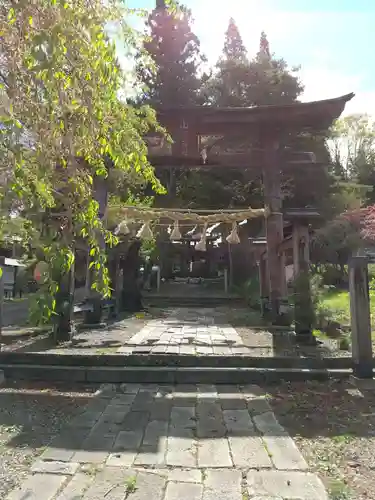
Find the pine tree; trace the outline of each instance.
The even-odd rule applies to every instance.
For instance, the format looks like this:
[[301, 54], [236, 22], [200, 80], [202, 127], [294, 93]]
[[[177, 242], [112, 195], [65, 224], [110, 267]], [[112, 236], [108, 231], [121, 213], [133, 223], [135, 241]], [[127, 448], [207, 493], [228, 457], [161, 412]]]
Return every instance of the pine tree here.
[[184, 5], [177, 4], [174, 11], [167, 9], [163, 0], [157, 0], [156, 7], [151, 13], [147, 22], [148, 37], [144, 44], [144, 48], [148, 53], [152, 60], [154, 68], [142, 62], [137, 64], [137, 72], [139, 79], [144, 85], [144, 91], [140, 97], [140, 101], [155, 105], [166, 105], [171, 107], [196, 104], [197, 96], [201, 83], [197, 73], [203, 58], [200, 52], [200, 41], [191, 29], [192, 14]]
[[233, 18], [230, 18], [229, 23], [227, 30], [225, 34], [225, 41], [224, 45], [223, 52], [224, 59], [233, 61], [237, 61], [240, 63], [245, 63], [247, 60], [247, 52], [238, 28]]

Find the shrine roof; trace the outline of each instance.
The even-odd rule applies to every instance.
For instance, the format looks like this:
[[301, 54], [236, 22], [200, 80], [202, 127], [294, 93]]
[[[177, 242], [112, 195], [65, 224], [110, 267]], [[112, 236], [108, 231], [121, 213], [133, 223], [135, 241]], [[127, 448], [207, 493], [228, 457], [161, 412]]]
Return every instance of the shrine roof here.
[[167, 124], [181, 118], [198, 126], [198, 133], [202, 127], [202, 134], [208, 129], [210, 125], [224, 125], [263, 124], [268, 124], [273, 123], [276, 125], [288, 124], [304, 128], [326, 128], [330, 126], [332, 122], [340, 116], [344, 109], [347, 102], [354, 98], [354, 93], [350, 93], [342, 96], [330, 99], [308, 102], [298, 102], [290, 104], [276, 105], [266, 105], [250, 107], [216, 107], [212, 106], [176, 107], [172, 108], [164, 107], [157, 108], [158, 119]]

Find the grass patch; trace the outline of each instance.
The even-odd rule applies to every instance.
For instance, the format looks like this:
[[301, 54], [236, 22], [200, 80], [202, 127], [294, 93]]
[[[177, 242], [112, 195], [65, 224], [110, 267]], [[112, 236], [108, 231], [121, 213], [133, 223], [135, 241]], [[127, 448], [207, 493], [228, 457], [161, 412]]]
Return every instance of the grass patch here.
[[352, 500], [353, 498], [352, 494], [351, 493], [347, 486], [341, 481], [337, 480], [330, 482], [328, 493], [329, 497], [330, 500]]
[[333, 320], [345, 325], [350, 324], [350, 308], [349, 293], [348, 291], [334, 290], [330, 289], [330, 290], [323, 292], [319, 302], [319, 307], [330, 312], [330, 314]]
[[351, 433], [345, 433], [347, 434], [343, 434], [337, 435], [332, 437], [332, 441], [333, 441], [338, 444], [348, 444], [356, 438], [356, 435]]
[[135, 476], [133, 476], [126, 480], [126, 493], [127, 495], [131, 494], [135, 492], [137, 488], [136, 483], [137, 485], [137, 480]]
[[[342, 325], [350, 325], [350, 303], [349, 292], [345, 290], [330, 289], [324, 291], [321, 295], [318, 306], [321, 310], [329, 312], [330, 318], [334, 321], [336, 321]], [[375, 330], [375, 292], [370, 290], [370, 307], [372, 328]]]

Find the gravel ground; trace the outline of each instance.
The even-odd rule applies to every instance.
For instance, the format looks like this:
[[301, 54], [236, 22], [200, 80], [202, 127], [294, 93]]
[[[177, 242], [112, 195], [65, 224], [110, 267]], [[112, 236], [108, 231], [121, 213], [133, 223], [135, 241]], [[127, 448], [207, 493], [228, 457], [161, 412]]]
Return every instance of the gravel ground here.
[[31, 465], [35, 458], [42, 453], [44, 448], [67, 421], [82, 411], [82, 407], [86, 404], [93, 395], [96, 388], [79, 385], [70, 385], [39, 383], [11, 383], [0, 388], [0, 499], [4, 499], [9, 491], [16, 487], [26, 476]]
[[356, 383], [352, 380], [334, 381], [322, 384], [317, 382], [283, 383], [265, 388], [270, 397], [270, 401], [277, 417], [295, 440], [312, 469], [319, 474], [329, 492], [331, 500], [375, 500], [375, 382], [362, 381], [368, 387], [363, 387], [361, 381]]
[[120, 320], [109, 323], [106, 328], [96, 329], [89, 329], [81, 331], [77, 331], [74, 336], [73, 342], [66, 342], [56, 347], [48, 333], [40, 333], [39, 335], [31, 337], [27, 335], [12, 336], [12, 337], [4, 335], [3, 339], [2, 351], [35, 352], [63, 353], [74, 354], [115, 354], [118, 349], [128, 342], [131, 337], [140, 331], [143, 326], [151, 319], [165, 316], [163, 310], [150, 308], [148, 312], [135, 314]]
[[274, 356], [285, 357], [290, 357], [301, 356], [311, 358], [338, 357], [351, 357], [351, 352], [347, 350], [340, 350], [338, 339], [319, 338], [321, 343], [318, 347], [299, 346], [294, 343], [295, 335], [276, 330], [274, 334], [267, 330], [267, 326], [262, 327], [264, 321], [260, 316], [259, 312], [246, 308], [238, 308], [232, 309], [224, 308], [222, 312], [225, 320], [231, 324], [240, 336], [245, 346], [251, 349], [251, 355], [255, 356], [270, 357]]
[[351, 352], [346, 350], [340, 350], [338, 347], [338, 341], [334, 339], [319, 339], [322, 343], [318, 346], [314, 347], [308, 346], [299, 346], [294, 343], [295, 334], [281, 334], [279, 331], [274, 334], [270, 333], [267, 329], [254, 329], [251, 327], [241, 326], [243, 327], [236, 326], [235, 328], [243, 341], [244, 345], [252, 349], [251, 356], [257, 356], [270, 357], [274, 356], [285, 357], [296, 357], [301, 356], [311, 358], [338, 357], [351, 357]]

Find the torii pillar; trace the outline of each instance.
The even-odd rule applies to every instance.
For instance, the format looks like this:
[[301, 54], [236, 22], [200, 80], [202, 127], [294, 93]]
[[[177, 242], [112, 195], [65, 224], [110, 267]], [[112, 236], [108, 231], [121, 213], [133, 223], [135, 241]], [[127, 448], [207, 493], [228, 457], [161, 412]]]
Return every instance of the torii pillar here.
[[284, 238], [283, 229], [282, 201], [281, 196], [281, 179], [279, 151], [279, 142], [276, 130], [271, 134], [265, 131], [261, 138], [263, 153], [263, 180], [265, 205], [269, 212], [265, 222], [266, 226], [267, 258], [267, 275], [269, 287], [270, 309], [273, 321], [277, 323], [281, 313], [280, 307], [284, 299], [285, 291], [286, 290], [284, 261], [281, 252], [281, 244]]

